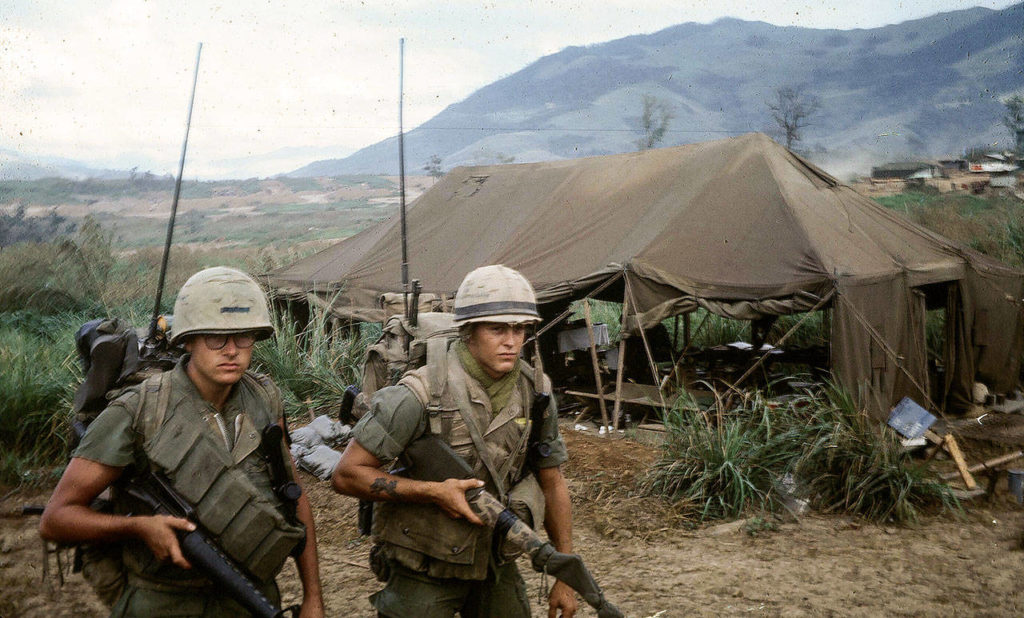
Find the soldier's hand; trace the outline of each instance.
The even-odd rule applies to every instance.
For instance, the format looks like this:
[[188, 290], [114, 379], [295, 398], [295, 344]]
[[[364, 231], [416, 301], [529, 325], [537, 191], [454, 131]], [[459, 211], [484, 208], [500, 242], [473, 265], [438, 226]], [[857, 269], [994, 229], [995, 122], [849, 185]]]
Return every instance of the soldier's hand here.
[[469, 490], [484, 486], [484, 481], [477, 479], [448, 479], [438, 484], [439, 487], [434, 502], [450, 517], [457, 519], [463, 518], [476, 525], [484, 525], [483, 521], [473, 512], [466, 499], [465, 492]]
[[182, 568], [188, 569], [192, 566], [183, 555], [176, 534], [176, 530], [195, 531], [195, 524], [185, 519], [162, 515], [135, 517], [131, 518], [137, 529], [137, 536], [144, 541], [156, 558], [162, 561], [169, 561]]
[[556, 580], [549, 593], [549, 605], [548, 618], [572, 618], [578, 609], [578, 605], [575, 594], [571, 587], [559, 580]]

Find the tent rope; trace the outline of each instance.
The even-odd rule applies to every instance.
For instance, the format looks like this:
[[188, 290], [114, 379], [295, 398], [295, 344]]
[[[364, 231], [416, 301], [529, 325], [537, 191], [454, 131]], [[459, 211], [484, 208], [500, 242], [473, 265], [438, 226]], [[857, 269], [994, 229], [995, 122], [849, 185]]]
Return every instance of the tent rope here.
[[[536, 331], [532, 338], [533, 339], [539, 338], [543, 334], [572, 314], [575, 310], [571, 306], [555, 318]], [[623, 276], [625, 272], [625, 267], [586, 295], [581, 299], [589, 299], [593, 296], [599, 293]]]
[[[813, 314], [826, 304], [837, 293], [835, 287], [826, 294], [789, 329], [776, 343], [776, 347], [780, 346]], [[733, 383], [732, 388], [736, 388], [747, 378], [766, 360], [773, 350], [769, 349], [739, 378]]]
[[902, 363], [902, 359], [895, 351], [891, 349], [874, 327], [864, 318], [856, 308], [841, 292], [837, 292], [838, 299], [845, 303], [846, 307], [868, 333], [878, 344], [886, 355], [892, 360], [897, 368], [902, 371], [932, 409], [937, 412], [946, 424], [948, 432], [954, 433], [949, 420], [942, 409], [933, 401], [925, 389]]
[[[646, 335], [641, 322], [639, 331], [646, 353], [654, 384], [659, 386], [658, 391], [659, 400], [663, 409], [668, 409], [660, 387], [661, 382]], [[634, 317], [640, 316], [637, 310], [637, 305], [630, 280], [624, 267], [623, 272], [625, 283], [625, 288], [629, 298], [630, 303], [630, 307], [634, 312]], [[622, 336], [620, 331], [620, 337]]]

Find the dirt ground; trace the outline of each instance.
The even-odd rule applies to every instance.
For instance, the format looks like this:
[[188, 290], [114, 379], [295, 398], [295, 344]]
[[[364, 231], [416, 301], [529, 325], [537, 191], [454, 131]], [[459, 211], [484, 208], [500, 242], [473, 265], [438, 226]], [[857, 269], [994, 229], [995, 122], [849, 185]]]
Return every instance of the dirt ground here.
[[[738, 522], [692, 530], [685, 527], [670, 507], [658, 500], [630, 496], [637, 474], [658, 456], [655, 448], [625, 439], [607, 439], [566, 429], [571, 458], [565, 469], [574, 503], [575, 544], [610, 599], [629, 617], [724, 616], [929, 616], [938, 615], [1007, 616], [1024, 614], [1024, 590], [1018, 579], [1024, 556], [1018, 545], [1024, 526], [1024, 509], [1006, 497], [1005, 480], [993, 500], [978, 499], [969, 504], [962, 520], [947, 516], [930, 519], [913, 528], [878, 526], [847, 517], [809, 516], [765, 530]], [[49, 555], [50, 573], [44, 576], [41, 543], [36, 534], [37, 517], [0, 518], [0, 617], [96, 617], [106, 614], [77, 574], [66, 575], [62, 587], [58, 581], [56, 555]], [[379, 587], [366, 566], [368, 543], [356, 534], [356, 501], [333, 494], [327, 484], [308, 476], [302, 477], [315, 509], [326, 604], [329, 616], [373, 617], [367, 596]], [[6, 495], [0, 506], [5, 515], [22, 504], [46, 501], [46, 492]], [[547, 613], [537, 601], [542, 579], [521, 563], [537, 617]], [[300, 592], [292, 565], [280, 577], [285, 600], [295, 600]], [[584, 605], [578, 616], [596, 615]]]

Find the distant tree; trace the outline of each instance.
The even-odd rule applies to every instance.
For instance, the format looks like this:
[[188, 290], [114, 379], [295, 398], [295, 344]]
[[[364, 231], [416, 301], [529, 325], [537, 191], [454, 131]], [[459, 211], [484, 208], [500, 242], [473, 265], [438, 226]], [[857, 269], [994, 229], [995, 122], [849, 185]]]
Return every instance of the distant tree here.
[[442, 158], [437, 154], [432, 154], [423, 168], [432, 178], [437, 179], [444, 175], [442, 168]]
[[640, 119], [640, 127], [641, 137], [635, 142], [639, 150], [645, 150], [650, 149], [662, 142], [674, 116], [674, 111], [669, 103], [649, 94], [644, 94], [642, 98], [642, 111]]
[[496, 155], [496, 159], [498, 164], [511, 164], [515, 162], [516, 158], [514, 155], [505, 155], [504, 153], [498, 152]]
[[56, 209], [51, 209], [47, 215], [38, 217], [27, 216], [25, 206], [20, 203], [12, 213], [0, 212], [0, 248], [24, 242], [33, 242], [38, 243], [51, 241], [60, 236], [72, 233], [75, 229], [75, 225], [67, 221], [64, 216], [57, 214]]
[[776, 89], [774, 101], [768, 101], [767, 105], [780, 136], [784, 139], [786, 148], [790, 149], [801, 140], [802, 130], [810, 124], [809, 119], [820, 109], [820, 101], [815, 97], [805, 92], [800, 87], [784, 86]]
[[1024, 98], [1020, 95], [1015, 95], [1003, 102], [1006, 108], [1006, 114], [1003, 118], [1003, 123], [1011, 132], [1015, 140], [1015, 149], [1018, 154], [1024, 154]]
[[975, 145], [967, 147], [964, 152], [964, 159], [970, 162], [976, 162], [985, 160], [988, 153], [992, 152], [992, 148], [986, 144]]

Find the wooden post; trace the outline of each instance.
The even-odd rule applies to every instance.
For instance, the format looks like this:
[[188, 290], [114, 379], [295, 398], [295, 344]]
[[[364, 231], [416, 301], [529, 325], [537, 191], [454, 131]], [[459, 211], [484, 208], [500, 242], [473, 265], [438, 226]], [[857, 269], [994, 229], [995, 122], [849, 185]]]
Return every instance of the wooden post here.
[[617, 429], [621, 411], [621, 394], [624, 366], [624, 360], [626, 348], [625, 327], [628, 308], [628, 296], [624, 294], [619, 334], [620, 338], [618, 352], [614, 407], [613, 405], [612, 423], [614, 428]]
[[974, 489], [977, 485], [967, 466], [963, 456], [955, 439], [951, 433], [944, 435], [944, 446], [954, 460], [967, 489]]
[[[1024, 457], [1024, 450], [1018, 450], [968, 467], [968, 472], [973, 473], [988, 471], [993, 471], [995, 467], [1023, 457]], [[945, 473], [939, 475], [941, 479], [946, 480], [952, 479], [960, 475], [959, 471], [955, 472]]]
[[608, 415], [603, 394], [603, 383], [601, 378], [598, 357], [594, 335], [589, 302], [589, 299], [583, 298], [583, 303], [585, 324], [587, 329], [590, 347], [590, 352], [597, 391], [599, 407], [601, 412], [603, 428], [606, 432], [610, 432]]
[[689, 312], [683, 315], [684, 323], [684, 350], [689, 348], [691, 344], [691, 313]]
[[[644, 326], [639, 319], [637, 321], [639, 334], [648, 360], [654, 386], [659, 386], [661, 382], [653, 355], [645, 333]], [[636, 301], [633, 296], [628, 276], [624, 280], [627, 296], [632, 300], [632, 304], [636, 306]], [[659, 387], [658, 392], [659, 400], [663, 409], [667, 410], [667, 406], [663, 395]]]

